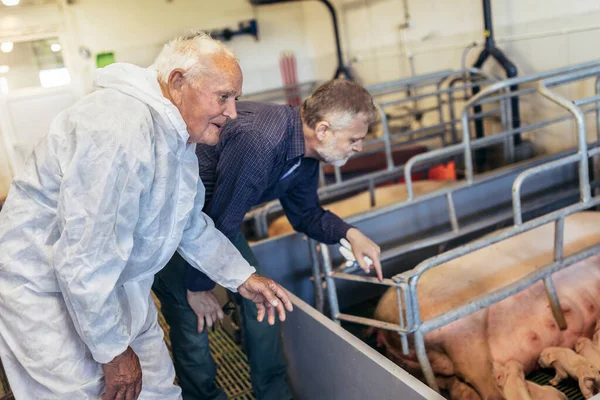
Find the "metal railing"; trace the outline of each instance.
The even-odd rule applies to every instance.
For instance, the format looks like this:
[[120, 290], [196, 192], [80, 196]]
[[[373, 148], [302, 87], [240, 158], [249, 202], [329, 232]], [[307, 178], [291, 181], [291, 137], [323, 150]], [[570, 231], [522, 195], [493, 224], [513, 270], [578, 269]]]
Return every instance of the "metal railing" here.
[[[464, 87], [471, 87], [496, 82], [497, 78], [489, 76], [478, 70], [470, 69], [466, 71], [445, 71], [368, 87], [376, 100], [391, 96], [400, 97], [376, 102], [383, 129], [383, 138], [370, 140], [364, 143], [364, 147], [379, 146], [362, 152], [353, 157], [354, 160], [375, 153], [384, 154], [386, 169], [366, 173], [343, 181], [340, 167], [334, 167], [335, 183], [324, 184], [324, 164], [320, 166], [321, 185], [317, 191], [321, 202], [363, 190], [369, 190], [371, 204], [375, 205], [375, 188], [379, 183], [403, 177], [404, 173], [403, 165], [396, 165], [393, 160], [393, 149], [404, 145], [446, 136], [450, 132], [456, 132], [456, 125], [463, 122], [459, 119], [453, 118], [445, 122], [443, 107], [449, 107], [449, 114], [454, 116], [455, 94], [459, 93], [463, 96]], [[428, 111], [437, 111], [439, 122], [434, 125], [393, 133], [384, 109], [423, 98], [435, 98], [437, 102], [435, 107], [431, 107]], [[246, 214], [245, 221], [253, 220], [256, 235], [259, 239], [268, 237], [268, 220], [271, 215], [283, 211], [278, 199], [255, 208]], [[508, 129], [508, 121], [504, 113], [504, 104], [496, 109], [470, 116], [469, 121], [495, 114], [501, 113], [504, 126]], [[434, 85], [433, 91], [412, 96], [404, 95], [408, 89], [423, 88]], [[473, 79], [479, 79], [478, 82], [467, 83], [463, 86], [452, 86], [466, 76], [467, 71]], [[443, 138], [441, 145], [443, 147], [449, 144]], [[442, 96], [448, 96], [446, 101]]]
[[[396, 275], [381, 282], [374, 278], [353, 275], [343, 269], [333, 270], [328, 246], [320, 245], [323, 269], [332, 319], [339, 323], [343, 320], [397, 332], [400, 336], [404, 354], [409, 354], [407, 335], [413, 333], [416, 354], [427, 382], [432, 389], [439, 390], [426, 352], [424, 340], [425, 334], [491, 305], [524, 290], [540, 280], [544, 282], [553, 313], [560, 327], [564, 329], [566, 325], [551, 277], [553, 273], [600, 252], [600, 244], [596, 244], [567, 257], [563, 253], [564, 219], [569, 215], [600, 205], [600, 196], [592, 196], [592, 186], [589, 181], [588, 170], [588, 158], [600, 155], [600, 148], [597, 143], [592, 146], [587, 145], [584, 112], [579, 106], [596, 103], [593, 109], [600, 116], [599, 93], [590, 98], [572, 102], [552, 92], [547, 88], [581, 79], [596, 77], [596, 91], [599, 87], [600, 66], [576, 70], [563, 76], [551, 78], [547, 74], [508, 80], [489, 87], [468, 102], [462, 115], [476, 102], [508, 86], [541, 79], [536, 90], [542, 95], [567, 110], [576, 122], [578, 145], [577, 153], [524, 171], [514, 181], [512, 199], [515, 225], [511, 228], [490, 235], [423, 261], [413, 269]], [[424, 273], [434, 268], [465, 255], [552, 222], [556, 225], [554, 241], [554, 261], [530, 273], [521, 279], [502, 288], [476, 298], [458, 307], [422, 322], [417, 294], [417, 284]], [[579, 188], [580, 202], [523, 223], [522, 219], [521, 194], [523, 184], [529, 177], [569, 164], [578, 162]], [[337, 279], [382, 285], [396, 288], [400, 323], [396, 324], [340, 313], [335, 283]], [[473, 183], [472, 162], [467, 156], [473, 149], [474, 141], [468, 141], [468, 124], [464, 124], [463, 142], [460, 146], [466, 158], [466, 169], [472, 168], [467, 184]], [[382, 261], [388, 260], [399, 255], [395, 248], [382, 253]], [[451, 194], [446, 193], [453, 228], [458, 226], [457, 218], [452, 218]]]
[[[322, 202], [349, 193], [355, 193], [359, 190], [369, 190], [372, 206], [374, 203], [375, 187], [379, 183], [404, 176], [408, 194], [408, 201], [398, 201], [398, 207], [415, 200], [412, 177], [416, 165], [442, 161], [461, 154], [465, 158], [467, 181], [433, 192], [435, 196], [446, 196], [448, 204], [452, 204], [452, 194], [473, 184], [473, 167], [471, 156], [473, 150], [503, 144], [510, 154], [509, 160], [514, 159], [513, 136], [522, 133], [531, 131], [571, 119], [569, 114], [526, 125], [516, 129], [512, 128], [509, 103], [512, 96], [538, 93], [537, 87], [526, 88], [516, 92], [508, 92], [510, 85], [531, 83], [548, 78], [562, 78], [551, 82], [552, 86], [573, 82], [595, 74], [600, 65], [600, 61], [595, 61], [495, 83], [466, 102], [460, 119], [462, 123], [462, 143], [454, 144], [414, 156], [404, 165], [395, 166], [391, 169], [371, 173], [339, 183], [319, 188], [319, 197]], [[469, 110], [479, 104], [490, 104], [490, 98], [502, 105], [502, 132], [474, 140], [470, 138], [471, 132], [469, 123], [482, 115], [469, 115]], [[281, 212], [282, 208], [278, 200], [267, 203], [249, 213], [246, 219], [254, 219], [256, 234], [260, 239], [268, 236], [268, 220], [271, 215]], [[445, 75], [446, 82], [452, 83], [453, 79], [460, 78], [465, 71], [452, 75]], [[598, 107], [594, 106], [583, 110], [584, 113], [597, 111]], [[587, 99], [585, 104], [591, 104], [593, 100]], [[597, 96], [600, 85], [596, 84]], [[501, 95], [492, 95], [500, 91]], [[364, 214], [371, 215], [369, 211]], [[389, 206], [384, 210], [390, 210]]]

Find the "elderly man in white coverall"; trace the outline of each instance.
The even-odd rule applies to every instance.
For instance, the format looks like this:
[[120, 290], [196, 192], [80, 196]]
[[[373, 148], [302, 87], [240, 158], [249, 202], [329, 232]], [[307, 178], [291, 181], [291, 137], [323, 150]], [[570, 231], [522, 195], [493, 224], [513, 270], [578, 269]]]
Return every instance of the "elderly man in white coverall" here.
[[15, 177], [0, 216], [0, 354], [16, 399], [180, 399], [180, 389], [173, 384], [174, 372], [157, 319], [157, 312], [150, 294], [154, 274], [178, 251], [185, 260], [225, 287], [257, 303], [260, 321], [266, 316], [273, 325], [276, 311], [282, 321], [292, 306], [284, 291], [271, 280], [255, 275], [255, 271], [202, 211], [205, 190], [199, 178], [195, 143], [217, 144], [222, 124], [236, 116], [235, 98], [241, 93], [242, 75], [234, 55], [222, 44], [201, 33], [175, 39], [165, 46], [152, 67], [146, 69], [127, 64], [115, 64], [97, 71], [94, 84], [99, 89], [56, 117], [45, 139], [37, 147], [22, 173]]

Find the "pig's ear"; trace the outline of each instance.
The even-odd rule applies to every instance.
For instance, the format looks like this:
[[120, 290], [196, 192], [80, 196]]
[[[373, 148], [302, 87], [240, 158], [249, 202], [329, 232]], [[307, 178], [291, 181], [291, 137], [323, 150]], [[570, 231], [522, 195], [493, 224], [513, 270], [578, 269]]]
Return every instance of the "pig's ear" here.
[[505, 369], [503, 365], [497, 362], [493, 362], [492, 368], [495, 381], [499, 387], [503, 387], [506, 379]]

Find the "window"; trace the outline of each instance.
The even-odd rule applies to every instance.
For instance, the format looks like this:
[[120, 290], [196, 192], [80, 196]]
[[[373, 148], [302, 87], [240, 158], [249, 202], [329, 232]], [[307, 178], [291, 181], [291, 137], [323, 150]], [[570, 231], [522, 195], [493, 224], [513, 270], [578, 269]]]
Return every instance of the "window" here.
[[62, 47], [57, 37], [38, 40], [19, 42], [14, 42], [10, 52], [0, 52], [0, 66], [6, 66], [10, 69], [0, 74], [0, 78], [4, 79], [6, 83], [0, 85], [0, 90], [7, 90], [9, 86], [11, 91], [22, 88], [37, 87], [55, 87], [71, 84], [71, 78], [69, 72], [65, 67], [62, 52]]
[[39, 73], [39, 77], [41, 84], [41, 86], [46, 88], [60, 86], [68, 85], [71, 81], [69, 71], [65, 68], [59, 68], [57, 69], [53, 69], [41, 70]]

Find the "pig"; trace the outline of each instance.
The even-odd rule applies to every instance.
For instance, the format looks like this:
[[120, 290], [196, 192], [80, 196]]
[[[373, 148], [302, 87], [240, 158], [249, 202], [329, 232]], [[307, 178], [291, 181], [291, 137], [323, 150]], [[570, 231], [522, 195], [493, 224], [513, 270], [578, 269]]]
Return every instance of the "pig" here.
[[459, 398], [465, 400], [481, 400], [481, 399], [477, 392], [469, 385], [455, 377], [438, 377], [437, 381], [440, 388], [446, 390], [449, 394], [451, 398]]
[[584, 358], [576, 353], [572, 349], [557, 347], [548, 347], [541, 352], [539, 359], [539, 363], [542, 368], [554, 368], [556, 371], [556, 376], [549, 382], [553, 385], [557, 385], [563, 380], [569, 377], [569, 376], [577, 380], [583, 395], [586, 399], [591, 398], [596, 393], [600, 387], [600, 372]]
[[493, 369], [496, 381], [499, 387], [501, 388], [506, 400], [533, 400], [533, 399], [529, 392], [525, 378], [522, 365], [518, 361], [510, 360], [504, 365], [497, 363], [493, 363]]
[[[543, 283], [539, 281], [517, 294], [426, 334], [424, 338], [428, 358], [436, 375], [455, 376], [473, 387], [483, 400], [503, 400], [503, 395], [494, 378], [492, 368], [494, 362], [504, 364], [510, 360], [518, 361], [522, 366], [525, 375], [538, 368], [537, 362], [542, 350], [548, 347], [573, 348], [577, 339], [583, 337], [591, 338], [600, 313], [600, 255], [595, 255], [553, 274], [553, 279], [567, 326], [566, 330], [560, 329], [553, 315]], [[550, 223], [445, 263], [424, 273], [417, 284], [417, 294], [421, 320], [425, 321], [514, 282], [543, 266], [553, 262], [554, 224]], [[565, 257], [600, 242], [600, 212], [580, 212], [565, 218], [564, 243]], [[382, 344], [396, 351], [393, 361], [417, 377], [423, 377], [409, 334], [409, 355], [402, 354], [398, 334], [383, 330], [378, 332]], [[381, 298], [374, 313], [375, 319], [395, 324], [399, 322], [398, 306], [395, 288], [390, 288]]]
[[590, 339], [585, 337], [580, 337], [577, 341], [575, 345], [575, 349], [576, 353], [583, 357], [592, 365], [596, 368], [600, 370], [600, 351]]
[[568, 397], [563, 393], [557, 389], [551, 386], [547, 385], [539, 385], [531, 381], [527, 381], [527, 386], [533, 400], [568, 400]]
[[[342, 218], [361, 213], [371, 209], [370, 195], [369, 191], [365, 191], [356, 195], [330, 204], [324, 205], [323, 208], [332, 212]], [[405, 184], [395, 184], [375, 188], [375, 206], [380, 207], [406, 200], [408, 196]], [[417, 181], [413, 182], [413, 189], [415, 196], [434, 191], [448, 185], [453, 181]], [[284, 215], [274, 220], [269, 226], [268, 233], [269, 237], [279, 236], [293, 231], [294, 230], [287, 218]]]

